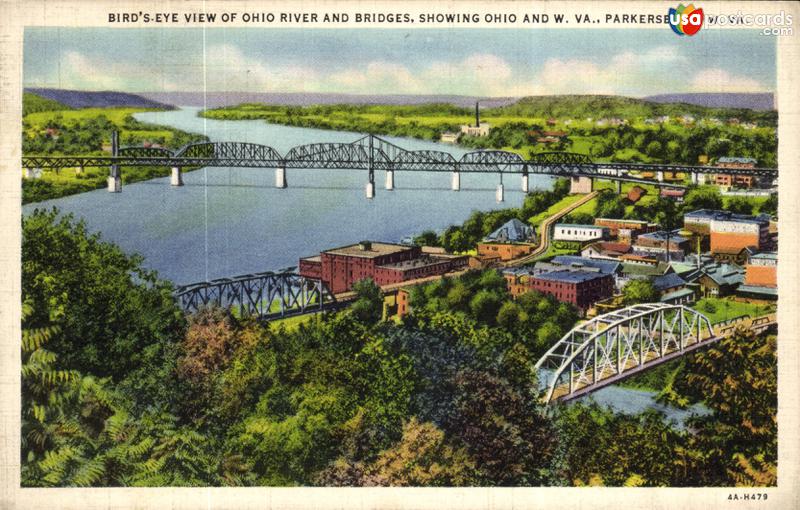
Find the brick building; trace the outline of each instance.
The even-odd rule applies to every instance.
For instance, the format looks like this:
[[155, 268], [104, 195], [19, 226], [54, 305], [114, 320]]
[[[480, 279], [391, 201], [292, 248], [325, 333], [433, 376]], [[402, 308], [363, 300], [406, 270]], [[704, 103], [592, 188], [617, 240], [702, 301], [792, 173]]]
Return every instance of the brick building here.
[[639, 235], [645, 233], [653, 232], [658, 230], [657, 224], [639, 220], [622, 219], [602, 218], [596, 218], [594, 222], [595, 226], [607, 227], [611, 236], [616, 237], [622, 242], [629, 243]]
[[[740, 188], [751, 188], [756, 182], [754, 177], [750, 175], [746, 175], [727, 173], [719, 173], [714, 175], [714, 184], [727, 188], [735, 187]], [[752, 158], [734, 157], [722, 157], [717, 160], [716, 166], [720, 168], [743, 169], [748, 169], [755, 168], [756, 160]]]
[[477, 254], [482, 259], [489, 259], [498, 258], [503, 261], [506, 261], [526, 255], [532, 252], [535, 246], [531, 243], [535, 241], [535, 233], [533, 227], [515, 218], [509, 221], [487, 236], [483, 240], [477, 244]]
[[743, 284], [737, 289], [737, 293], [747, 298], [771, 301], [777, 299], [777, 269], [778, 261], [776, 252], [755, 253], [751, 256], [748, 262], [744, 267], [745, 275]]
[[363, 241], [357, 244], [345, 246], [321, 252], [318, 256], [303, 258], [299, 260], [299, 271], [302, 276], [321, 279], [334, 294], [350, 290], [355, 282], [369, 278], [374, 280], [376, 284], [382, 286], [434, 275], [443, 274], [466, 265], [468, 259], [463, 256], [424, 253], [420, 247], [378, 242]]
[[600, 226], [579, 224], [555, 224], [553, 239], [557, 241], [593, 241], [605, 239], [609, 238], [609, 228]]
[[528, 282], [529, 288], [555, 297], [559, 301], [572, 304], [585, 313], [595, 302], [612, 297], [614, 290], [614, 278], [609, 274], [597, 272], [561, 270], [553, 272], [530, 276]]

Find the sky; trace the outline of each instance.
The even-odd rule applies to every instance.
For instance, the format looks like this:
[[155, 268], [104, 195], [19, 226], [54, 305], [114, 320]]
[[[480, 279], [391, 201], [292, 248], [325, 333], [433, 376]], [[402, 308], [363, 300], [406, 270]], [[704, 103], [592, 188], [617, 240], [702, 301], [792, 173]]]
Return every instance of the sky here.
[[773, 92], [776, 87], [776, 39], [748, 30], [705, 30], [692, 37], [679, 37], [666, 27], [655, 29], [616, 30], [496, 29], [303, 29], [221, 28], [131, 29], [26, 27], [24, 39], [24, 86], [134, 92], [195, 91], [232, 92], [304, 92], [366, 94], [449, 94], [499, 97], [550, 94], [613, 94], [637, 97], [666, 93], [701, 92]]

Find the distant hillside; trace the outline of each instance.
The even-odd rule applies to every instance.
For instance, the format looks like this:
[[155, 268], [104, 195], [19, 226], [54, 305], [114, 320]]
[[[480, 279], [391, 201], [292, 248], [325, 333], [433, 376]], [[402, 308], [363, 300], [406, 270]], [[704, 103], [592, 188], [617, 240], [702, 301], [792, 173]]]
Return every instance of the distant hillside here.
[[145, 92], [139, 94], [153, 100], [181, 106], [196, 106], [214, 108], [244, 104], [262, 104], [288, 106], [301, 106], [342, 104], [365, 105], [416, 105], [437, 103], [448, 104], [461, 107], [474, 107], [475, 101], [480, 100], [482, 107], [495, 107], [513, 103], [517, 98], [491, 98], [471, 96], [447, 95], [369, 95], [326, 93], [259, 93], [237, 92], [211, 92], [204, 94], [200, 92]]
[[639, 99], [620, 96], [590, 95], [555, 95], [525, 97], [513, 104], [494, 109], [491, 113], [520, 116], [543, 117], [593, 118], [616, 117], [622, 118], [653, 117], [664, 115], [675, 116], [687, 115], [724, 118], [736, 117], [742, 120], [758, 120], [773, 123], [777, 118], [777, 113], [773, 111], [757, 111], [740, 108], [713, 108], [683, 103], [660, 103]]
[[72, 108], [109, 107], [133, 107], [167, 109], [175, 109], [172, 105], [148, 99], [139, 95], [121, 92], [107, 91], [87, 91], [41, 88], [26, 88], [25, 92], [32, 93], [42, 98], [55, 101]]
[[645, 100], [658, 103], [684, 103], [706, 107], [725, 108], [744, 108], [761, 111], [775, 109], [774, 100], [774, 95], [771, 93], [687, 93], [683, 94], [664, 94], [645, 97]]
[[23, 116], [33, 113], [47, 111], [71, 110], [70, 107], [57, 101], [51, 99], [47, 99], [29, 92], [23, 92]]

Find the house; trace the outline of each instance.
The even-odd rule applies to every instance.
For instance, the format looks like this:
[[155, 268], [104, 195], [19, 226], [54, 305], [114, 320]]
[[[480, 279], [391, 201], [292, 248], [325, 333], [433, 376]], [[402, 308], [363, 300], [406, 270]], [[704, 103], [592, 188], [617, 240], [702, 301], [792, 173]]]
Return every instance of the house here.
[[588, 245], [581, 250], [581, 256], [585, 258], [595, 259], [618, 260], [621, 256], [630, 252], [632, 248], [630, 244], [619, 242], [599, 241]]
[[510, 220], [484, 238], [477, 246], [477, 252], [479, 257], [486, 257], [499, 256], [500, 260], [506, 261], [526, 255], [532, 252], [535, 247], [535, 232], [533, 227], [515, 218]]
[[555, 224], [553, 239], [557, 241], [580, 241], [578, 242], [606, 239], [609, 237], [609, 228], [591, 225], [575, 224]]
[[720, 297], [731, 295], [744, 280], [744, 269], [738, 265], [713, 263], [705, 266], [696, 274], [696, 281], [699, 285], [699, 289], [701, 297]]
[[663, 275], [654, 277], [652, 281], [654, 288], [659, 292], [661, 302], [676, 304], [682, 304], [694, 301], [694, 290], [687, 288], [687, 282], [679, 275], [673, 272], [670, 272]]
[[626, 196], [627, 200], [632, 204], [637, 203], [646, 193], [647, 195], [647, 190], [637, 185], [631, 188], [628, 192]]
[[655, 232], [659, 229], [657, 224], [639, 220], [602, 218], [596, 218], [594, 222], [595, 226], [601, 226], [608, 227], [611, 237], [617, 237], [620, 242], [630, 244], [639, 235], [643, 233]]
[[743, 247], [735, 245], [718, 245], [712, 253], [713, 257], [717, 262], [724, 263], [733, 263], [739, 265], [744, 265], [750, 258], [754, 251], [754, 250], [747, 246]]
[[685, 189], [667, 188], [662, 188], [660, 191], [660, 197], [673, 199], [677, 202], [683, 202], [685, 195], [686, 191]]
[[535, 263], [530, 273], [536, 275], [565, 270], [577, 270], [591, 272], [595, 272], [612, 275], [616, 287], [619, 276], [621, 272], [621, 263], [611, 260], [593, 259], [579, 256], [567, 255], [555, 256], [551, 261], [540, 261]]
[[620, 289], [631, 281], [637, 279], [650, 279], [670, 273], [674, 271], [668, 263], [652, 259], [647, 259], [653, 262], [643, 262], [633, 261], [624, 256], [623, 261], [620, 266], [620, 273], [617, 278], [617, 284]]

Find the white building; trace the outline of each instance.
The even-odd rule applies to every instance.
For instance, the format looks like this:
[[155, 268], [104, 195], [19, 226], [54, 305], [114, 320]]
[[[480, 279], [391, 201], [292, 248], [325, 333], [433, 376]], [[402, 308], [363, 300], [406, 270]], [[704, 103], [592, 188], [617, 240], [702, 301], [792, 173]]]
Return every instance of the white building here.
[[556, 224], [554, 227], [554, 235], [553, 239], [557, 241], [587, 241], [600, 240], [608, 238], [609, 232], [609, 228], [600, 226], [577, 224]]
[[461, 125], [461, 133], [470, 136], [474, 136], [479, 137], [488, 136], [491, 128], [490, 124], [485, 122], [480, 122], [479, 126], [467, 125]]

